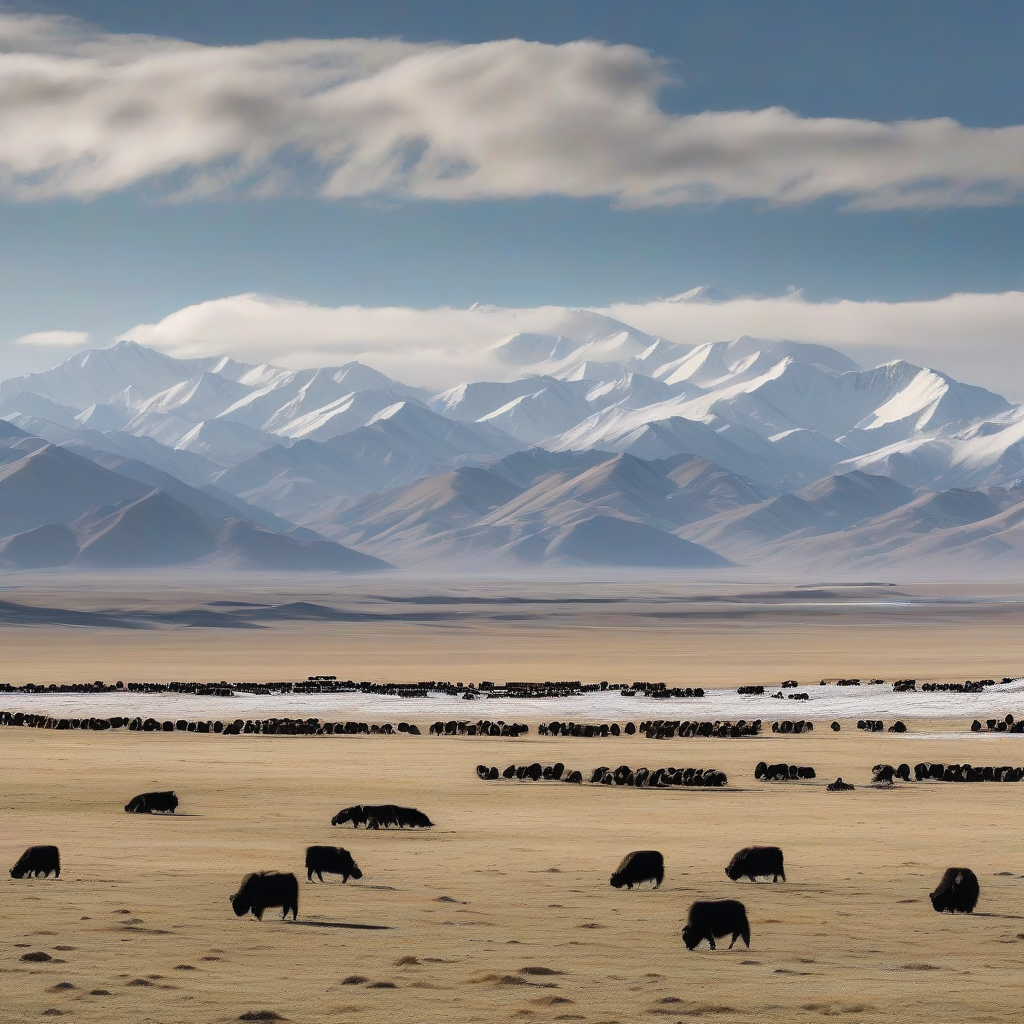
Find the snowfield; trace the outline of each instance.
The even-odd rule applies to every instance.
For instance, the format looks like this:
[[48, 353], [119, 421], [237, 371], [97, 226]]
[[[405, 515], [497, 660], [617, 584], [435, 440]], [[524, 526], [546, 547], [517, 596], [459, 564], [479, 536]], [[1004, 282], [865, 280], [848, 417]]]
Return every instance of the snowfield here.
[[[374, 694], [302, 694], [256, 695], [239, 694], [230, 698], [166, 694], [20, 694], [0, 693], [0, 711], [19, 711], [68, 717], [142, 716], [161, 719], [224, 720], [282, 717], [391, 722], [414, 719], [534, 721], [623, 722], [651, 719], [704, 720], [811, 720], [818, 722], [869, 718], [885, 720], [887, 726], [896, 720], [1002, 718], [1008, 713], [1024, 716], [1024, 678], [986, 688], [983, 693], [920, 692], [894, 693], [892, 683], [843, 687], [813, 685], [773, 691], [766, 688], [765, 696], [741, 696], [733, 689], [708, 690], [703, 698], [671, 698], [627, 697], [616, 691], [597, 692], [568, 697], [542, 698], [479, 698], [470, 701], [444, 694], [422, 698], [405, 698]], [[770, 693], [807, 694], [808, 700], [776, 699]]]

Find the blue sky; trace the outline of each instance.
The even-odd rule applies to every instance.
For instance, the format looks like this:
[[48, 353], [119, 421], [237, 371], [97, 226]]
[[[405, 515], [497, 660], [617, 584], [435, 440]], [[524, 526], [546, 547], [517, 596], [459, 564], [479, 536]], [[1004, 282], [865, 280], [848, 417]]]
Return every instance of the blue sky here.
[[[327, 306], [608, 305], [614, 302], [641, 303], [707, 283], [735, 294], [779, 295], [794, 286], [813, 302], [840, 298], [889, 302], [940, 298], [958, 292], [998, 293], [1024, 289], [1024, 223], [1019, 182], [1008, 187], [1006, 200], [981, 205], [868, 203], [868, 209], [847, 210], [846, 197], [830, 193], [779, 204], [762, 195], [709, 202], [632, 203], [615, 194], [437, 198], [386, 189], [334, 199], [287, 187], [261, 199], [238, 191], [174, 201], [145, 178], [85, 195], [4, 193], [0, 203], [0, 294], [4, 316], [0, 347], [6, 375], [47, 365], [75, 349], [6, 344], [32, 331], [85, 331], [101, 345], [135, 324], [153, 323], [183, 307], [243, 292], [259, 292]], [[6, 11], [79, 18], [112, 37], [133, 32], [180, 39], [210, 47], [247, 46], [271, 40], [395, 37], [413, 43], [469, 44], [514, 38], [557, 45], [587, 39], [639, 47], [660, 60], [674, 81], [661, 90], [655, 103], [666, 116], [784, 107], [804, 119], [833, 118], [884, 123], [950, 118], [969, 129], [1024, 126], [1024, 5], [1013, 3], [634, 2], [363, 3], [239, 0], [153, 4], [83, 0], [6, 5]]]

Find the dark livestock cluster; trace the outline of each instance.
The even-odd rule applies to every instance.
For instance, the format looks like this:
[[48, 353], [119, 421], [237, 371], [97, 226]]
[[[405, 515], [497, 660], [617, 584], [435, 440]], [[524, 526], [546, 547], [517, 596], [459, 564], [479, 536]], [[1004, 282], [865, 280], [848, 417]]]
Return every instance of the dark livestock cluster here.
[[538, 735], [545, 736], [556, 736], [582, 738], [605, 738], [609, 736], [634, 735], [637, 730], [633, 722], [627, 722], [622, 728], [616, 723], [580, 723], [554, 721], [547, 723], [539, 723], [538, 728]]
[[1024, 768], [1008, 766], [972, 766], [968, 764], [948, 764], [924, 762], [914, 765], [914, 776], [917, 781], [932, 780], [946, 782], [1019, 782], [1024, 780]]
[[388, 828], [393, 825], [400, 828], [429, 828], [434, 825], [427, 815], [414, 808], [401, 807], [397, 805], [386, 804], [384, 805], [354, 805], [340, 810], [331, 820], [331, 825], [335, 826], [351, 822], [354, 829], [362, 825], [368, 829]]
[[902, 763], [895, 768], [889, 764], [876, 764], [872, 769], [872, 782], [878, 784], [884, 784], [891, 785], [898, 779], [905, 781], [910, 781], [910, 769], [907, 763]]
[[[873, 733], [885, 731], [885, 726], [884, 721], [878, 720], [858, 720], [857, 727], [860, 730]], [[896, 721], [886, 730], [891, 733], [905, 733], [907, 730], [906, 724], [901, 721]]]
[[293, 735], [312, 736], [335, 735], [420, 735], [420, 729], [414, 724], [404, 722], [379, 724], [357, 721], [336, 722], [322, 721], [318, 718], [273, 718], [249, 720], [238, 719], [228, 722], [218, 720], [192, 721], [183, 719], [162, 721], [152, 718], [114, 716], [107, 718], [72, 718], [16, 712], [0, 712], [0, 726], [45, 728], [61, 731], [82, 729], [95, 731], [120, 730], [149, 733], [167, 733], [182, 732], [230, 736], [237, 735]]
[[681, 768], [669, 767], [650, 770], [644, 767], [633, 770], [626, 765], [622, 765], [613, 770], [604, 766], [594, 769], [590, 779], [591, 784], [641, 787], [648, 788], [688, 787], [724, 787], [728, 781], [726, 773], [715, 768]]
[[526, 781], [563, 781], [567, 783], [579, 784], [583, 781], [581, 772], [574, 770], [567, 771], [561, 761], [553, 765], [541, 765], [538, 761], [527, 765], [508, 765], [502, 772], [495, 766], [478, 765], [476, 769], [477, 777], [488, 782], [500, 779]]
[[507, 723], [503, 721], [494, 721], [482, 720], [475, 722], [450, 720], [446, 722], [437, 721], [429, 727], [429, 734], [433, 736], [486, 736], [515, 738], [529, 733], [529, 726], [523, 723]]
[[[727, 774], [716, 769], [706, 768], [684, 768], [666, 767], [652, 770], [644, 767], [633, 770], [627, 765], [622, 765], [615, 769], [601, 767], [594, 769], [589, 779], [590, 784], [612, 786], [627, 786], [645, 788], [669, 788], [674, 786], [693, 787], [719, 787], [727, 784]], [[528, 765], [509, 765], [502, 771], [495, 766], [477, 765], [476, 772], [479, 779], [486, 781], [508, 780], [529, 781], [563, 781], [569, 783], [581, 783], [585, 780], [579, 770], [567, 770], [561, 762], [551, 765], [541, 765], [538, 761]]]
[[779, 782], [784, 781], [809, 780], [817, 778], [814, 767], [793, 765], [783, 763], [769, 764], [763, 761], [757, 764], [754, 771], [754, 777], [759, 781]]
[[[1018, 733], [1024, 732], [1024, 718], [1016, 722], [1012, 714], [1008, 714], [1002, 719], [990, 719], [986, 720], [985, 727], [986, 731]], [[971, 728], [972, 732], [978, 732], [982, 731], [982, 724], [977, 720], [972, 722]]]
[[772, 733], [787, 734], [799, 734], [813, 731], [813, 722], [802, 720], [793, 721], [787, 720], [772, 722]]
[[[966, 680], [962, 683], [923, 683], [921, 692], [935, 692], [980, 693], [989, 687], [996, 685], [996, 681], [992, 679], [975, 680]], [[1001, 680], [1004, 684], [1012, 681], [1008, 676]]]

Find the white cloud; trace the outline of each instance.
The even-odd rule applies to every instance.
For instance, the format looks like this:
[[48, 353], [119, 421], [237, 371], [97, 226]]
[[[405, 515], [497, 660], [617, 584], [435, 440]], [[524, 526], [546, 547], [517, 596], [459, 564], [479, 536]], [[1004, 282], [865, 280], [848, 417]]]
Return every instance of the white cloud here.
[[49, 330], [29, 333], [14, 339], [13, 344], [29, 346], [79, 347], [84, 346], [89, 342], [89, 333], [84, 331]]
[[[510, 308], [487, 306], [419, 310], [403, 307], [329, 307], [246, 293], [189, 306], [153, 324], [138, 325], [123, 336], [180, 356], [228, 354], [245, 361], [263, 360], [297, 368], [359, 359], [409, 383], [440, 387], [471, 379], [500, 379], [510, 371], [496, 363], [489, 349], [505, 336], [521, 331], [581, 336], [577, 317], [564, 307]], [[1024, 398], [1024, 291], [992, 294], [955, 294], [933, 300], [902, 302], [851, 301], [811, 302], [798, 293], [774, 297], [742, 297], [720, 302], [655, 301], [641, 304], [620, 303], [595, 311], [674, 342], [693, 344], [726, 339], [741, 335], [812, 342], [839, 347], [864, 364], [900, 357], [937, 368], [1019, 400]]]
[[539, 196], [601, 197], [632, 206], [749, 200], [780, 204], [805, 203], [829, 196], [857, 210], [1016, 202], [1024, 192], [1024, 126], [973, 129], [946, 118], [891, 123], [839, 118], [806, 118], [782, 108], [669, 115], [660, 108], [657, 94], [670, 79], [664, 62], [637, 47], [582, 41], [556, 46], [513, 39], [473, 45], [421, 45], [392, 40], [291, 40], [217, 48], [157, 37], [95, 33], [68, 19], [0, 15], [0, 193], [23, 200], [62, 196], [89, 197], [142, 184], [159, 196], [189, 197], [305, 193], [331, 198], [377, 195], [448, 200]]

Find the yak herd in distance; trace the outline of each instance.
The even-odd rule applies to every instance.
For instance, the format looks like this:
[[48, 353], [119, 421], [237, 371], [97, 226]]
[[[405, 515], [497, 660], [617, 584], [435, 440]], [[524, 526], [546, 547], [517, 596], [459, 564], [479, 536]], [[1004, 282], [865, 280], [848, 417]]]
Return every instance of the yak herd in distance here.
[[[716, 949], [716, 940], [730, 935], [730, 950], [740, 937], [749, 948], [751, 932], [744, 904], [736, 900], [697, 900], [690, 906], [681, 939], [690, 952], [706, 939], [711, 950]], [[261, 871], [246, 874], [237, 892], [228, 899], [236, 916], [241, 917], [250, 913], [259, 921], [267, 909], [281, 907], [283, 921], [289, 913], [297, 920], [299, 883], [294, 873]], [[332, 827], [351, 823], [353, 828], [386, 829], [390, 827], [431, 828], [434, 824], [426, 814], [414, 808], [386, 805], [355, 805], [341, 809], [331, 820]], [[936, 912], [973, 913], [980, 894], [976, 874], [968, 868], [948, 867], [930, 898]], [[771, 878], [773, 882], [786, 881], [782, 849], [772, 846], [751, 846], [738, 851], [724, 870], [730, 880]], [[630, 889], [650, 881], [657, 890], [665, 877], [664, 856], [657, 850], [641, 850], [627, 854], [609, 878], [612, 887]], [[316, 845], [307, 847], [305, 861], [308, 882], [312, 882], [314, 873], [322, 883], [324, 873], [341, 875], [343, 884], [350, 878], [362, 879], [362, 871], [346, 848]], [[61, 876], [60, 849], [53, 844], [29, 847], [9, 871], [12, 878]], [[127, 813], [174, 814], [180, 801], [172, 790], [137, 794], [123, 808]], [[532, 779], [536, 773], [529, 771], [518, 778]], [[494, 777], [478, 769], [479, 778]], [[604, 769], [601, 778], [614, 776]], [[537, 778], [553, 776], [542, 772]], [[504, 778], [517, 777], [514, 771]], [[758, 765], [759, 778], [765, 776]]]

